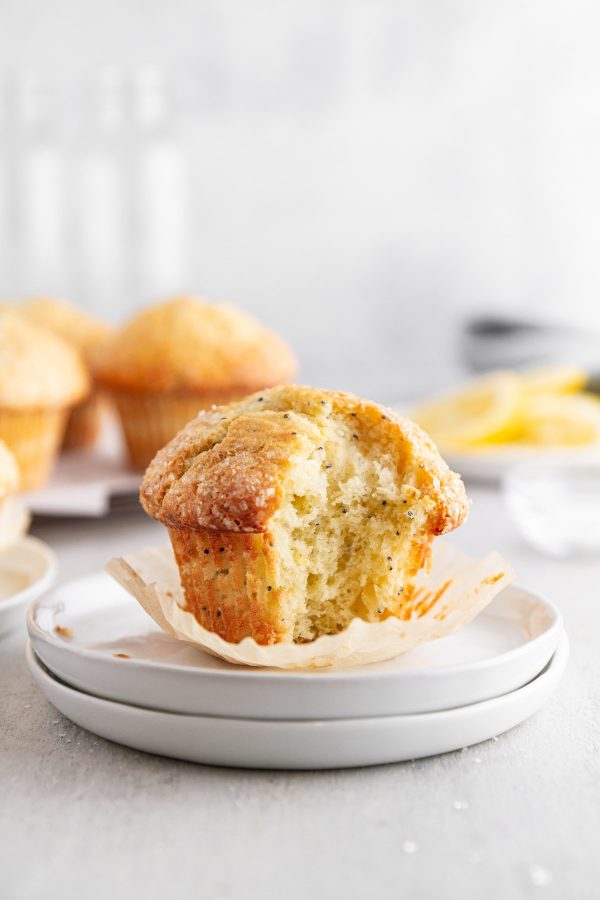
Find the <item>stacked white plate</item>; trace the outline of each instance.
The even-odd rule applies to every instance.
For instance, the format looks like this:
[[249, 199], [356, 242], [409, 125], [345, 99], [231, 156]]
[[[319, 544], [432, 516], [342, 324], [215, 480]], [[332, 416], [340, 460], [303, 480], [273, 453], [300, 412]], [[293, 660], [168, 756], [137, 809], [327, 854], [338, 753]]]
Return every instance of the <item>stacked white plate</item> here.
[[30, 607], [28, 661], [38, 685], [58, 710], [82, 727], [107, 739], [144, 751], [207, 764], [261, 768], [309, 769], [345, 767], [395, 762], [455, 750], [490, 738], [519, 724], [537, 711], [557, 686], [568, 658], [568, 644], [557, 608], [520, 587], [507, 587], [478, 618], [453, 636], [422, 646], [392, 661], [349, 669], [294, 672], [233, 666], [162, 633], [128, 594], [102, 572], [60, 587]]

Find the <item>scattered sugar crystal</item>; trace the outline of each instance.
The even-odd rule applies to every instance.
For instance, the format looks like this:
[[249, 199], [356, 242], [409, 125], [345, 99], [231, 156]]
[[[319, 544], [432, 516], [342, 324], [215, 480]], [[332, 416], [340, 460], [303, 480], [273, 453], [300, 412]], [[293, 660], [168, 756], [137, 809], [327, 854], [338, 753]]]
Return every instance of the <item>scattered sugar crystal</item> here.
[[551, 875], [546, 869], [539, 865], [534, 864], [529, 867], [529, 874], [532, 885], [539, 887], [546, 886], [551, 883], [552, 879]]
[[419, 850], [418, 845], [415, 841], [411, 840], [406, 840], [402, 842], [402, 849], [404, 853], [409, 854], [414, 854]]

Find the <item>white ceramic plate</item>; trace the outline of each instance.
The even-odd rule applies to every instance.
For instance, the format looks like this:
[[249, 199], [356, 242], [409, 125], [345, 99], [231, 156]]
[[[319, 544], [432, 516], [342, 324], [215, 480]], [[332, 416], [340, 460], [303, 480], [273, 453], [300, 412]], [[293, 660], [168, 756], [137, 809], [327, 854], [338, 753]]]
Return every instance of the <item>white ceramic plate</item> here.
[[[508, 444], [489, 448], [481, 448], [475, 451], [454, 451], [441, 447], [439, 448], [444, 459], [452, 470], [458, 473], [467, 481], [494, 484], [500, 482], [515, 465], [541, 460], [550, 462], [577, 463], [593, 462], [597, 463], [600, 459], [600, 444], [580, 447], [549, 447], [528, 445]], [[420, 404], [430, 402], [432, 396], [423, 398], [408, 405], [404, 403], [395, 403], [392, 407], [402, 415], [412, 418], [413, 412]]]
[[526, 684], [542, 670], [556, 648], [562, 628], [561, 616], [553, 605], [513, 585], [502, 591], [477, 619], [452, 636], [422, 646], [393, 660], [344, 670], [286, 671], [235, 666], [163, 633], [132, 598], [104, 572], [61, 586], [28, 610], [28, 630], [35, 651], [45, 665], [63, 681], [79, 690], [120, 702], [178, 713], [266, 719], [340, 718], [420, 713], [460, 706], [503, 694]]
[[519, 464], [539, 461], [550, 462], [561, 462], [569, 464], [579, 464], [592, 461], [597, 463], [600, 459], [600, 447], [570, 450], [533, 447], [508, 446], [504, 448], [483, 450], [462, 453], [443, 451], [444, 458], [452, 470], [456, 471], [467, 481], [496, 483], [501, 481], [513, 467]]
[[326, 720], [282, 721], [184, 715], [149, 710], [96, 698], [64, 685], [46, 671], [28, 646], [28, 662], [36, 682], [53, 705], [76, 724], [100, 736], [136, 749], [204, 764], [253, 768], [286, 769], [323, 769], [383, 764], [429, 756], [466, 747], [507, 731], [536, 712], [557, 686], [568, 659], [568, 642], [564, 633], [556, 652], [543, 672], [524, 687], [498, 698], [450, 710], [426, 714]]
[[44, 594], [51, 586], [56, 578], [57, 568], [56, 558], [52, 550], [42, 541], [33, 537], [24, 537], [0, 552], [0, 635], [6, 634], [25, 620], [25, 608], [28, 603]]

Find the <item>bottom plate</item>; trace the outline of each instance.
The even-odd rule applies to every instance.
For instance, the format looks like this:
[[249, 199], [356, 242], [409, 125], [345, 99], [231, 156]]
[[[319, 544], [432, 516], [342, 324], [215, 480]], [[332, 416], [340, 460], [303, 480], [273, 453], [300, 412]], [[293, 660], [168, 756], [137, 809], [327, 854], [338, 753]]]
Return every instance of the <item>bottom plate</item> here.
[[353, 668], [294, 671], [236, 666], [206, 654], [197, 647], [163, 633], [136, 601], [105, 573], [97, 573], [62, 585], [28, 610], [28, 629], [34, 652], [55, 677], [78, 691], [120, 703], [179, 714], [234, 718], [293, 719], [371, 718], [375, 716], [417, 714], [464, 706], [509, 693], [525, 685], [543, 670], [554, 652], [563, 629], [561, 615], [550, 602], [520, 587], [509, 585], [474, 620], [450, 636], [427, 643], [388, 661]]
[[497, 698], [445, 711], [423, 714], [330, 720], [278, 721], [175, 714], [155, 711], [97, 698], [66, 686], [51, 675], [38, 660], [29, 644], [27, 651], [28, 665], [39, 687], [58, 710], [78, 725], [104, 738], [146, 752], [211, 765], [275, 769], [320, 769], [364, 766], [404, 761], [459, 749], [491, 738], [510, 729], [535, 713], [555, 689], [564, 671], [568, 656], [568, 639], [563, 635], [554, 656], [540, 675], [523, 687]]

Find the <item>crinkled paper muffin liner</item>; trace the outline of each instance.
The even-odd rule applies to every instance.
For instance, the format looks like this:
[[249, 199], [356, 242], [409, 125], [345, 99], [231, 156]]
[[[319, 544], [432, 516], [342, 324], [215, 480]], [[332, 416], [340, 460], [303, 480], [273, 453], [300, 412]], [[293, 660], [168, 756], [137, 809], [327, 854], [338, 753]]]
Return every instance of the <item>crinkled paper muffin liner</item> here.
[[17, 459], [20, 473], [20, 489], [30, 490], [40, 487], [48, 480], [62, 440], [68, 409], [54, 409], [18, 410], [7, 408], [0, 408], [0, 437], [7, 445]]
[[113, 389], [110, 394], [118, 413], [125, 439], [131, 463], [137, 470], [144, 470], [159, 450], [164, 446], [191, 420], [203, 409], [209, 408], [214, 404], [235, 399], [204, 395], [139, 392], [129, 392]]
[[62, 449], [67, 451], [91, 447], [95, 444], [101, 431], [105, 400], [98, 391], [93, 391], [83, 402], [72, 408], [68, 416], [62, 444]]
[[450, 635], [472, 620], [515, 577], [511, 567], [495, 552], [478, 561], [444, 543], [438, 543], [433, 552], [432, 566], [428, 574], [420, 574], [407, 619], [391, 617], [381, 622], [368, 623], [356, 618], [340, 633], [320, 637], [309, 643], [260, 645], [248, 636], [238, 643], [230, 643], [203, 627], [187, 609], [172, 548], [149, 549], [127, 557], [110, 560], [107, 570], [142, 606], [155, 622], [169, 635], [196, 645], [209, 653], [232, 663], [252, 666], [294, 669], [354, 666], [393, 658], [423, 643]]

